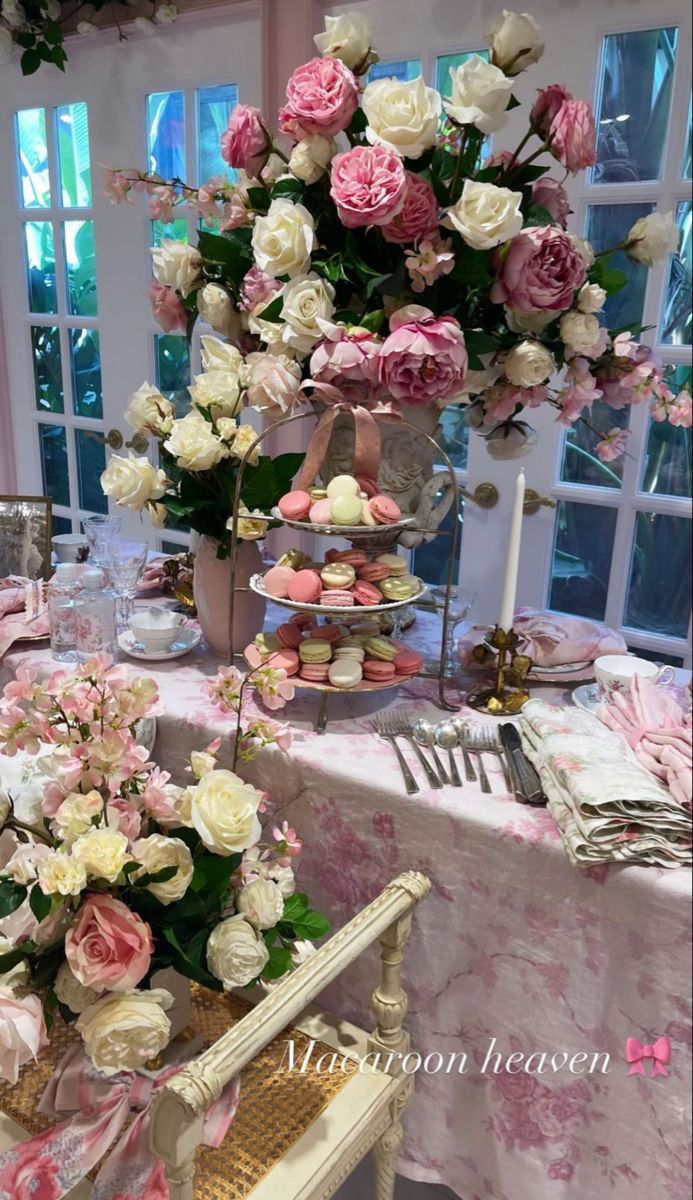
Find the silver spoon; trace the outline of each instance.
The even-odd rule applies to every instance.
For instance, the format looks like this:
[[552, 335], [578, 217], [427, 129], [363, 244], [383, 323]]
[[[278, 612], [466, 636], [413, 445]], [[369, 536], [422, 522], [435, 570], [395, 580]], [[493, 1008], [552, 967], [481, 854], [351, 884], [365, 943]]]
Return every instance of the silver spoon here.
[[423, 718], [419, 718], [412, 724], [412, 731], [416, 740], [420, 745], [429, 749], [433, 759], [441, 781], [445, 784], [449, 783], [450, 781], [436, 750], [436, 729], [432, 724]]
[[460, 718], [453, 718], [450, 723], [457, 735], [459, 745], [462, 751], [463, 759], [465, 770], [465, 776], [468, 782], [477, 782], [477, 777], [470, 756], [466, 747], [464, 737], [466, 730], [465, 722]]
[[454, 727], [451, 722], [442, 722], [435, 727], [435, 734], [437, 743], [440, 747], [448, 752], [450, 778], [453, 786], [458, 787], [462, 787], [462, 781], [460, 777], [456, 761], [453, 754], [453, 749], [458, 745], [458, 736]]

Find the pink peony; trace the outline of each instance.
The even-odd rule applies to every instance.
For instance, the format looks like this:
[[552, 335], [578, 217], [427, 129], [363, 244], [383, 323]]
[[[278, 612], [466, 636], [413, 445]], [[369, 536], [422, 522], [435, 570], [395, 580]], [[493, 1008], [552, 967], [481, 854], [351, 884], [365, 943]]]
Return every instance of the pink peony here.
[[490, 292], [492, 301], [524, 312], [561, 311], [571, 307], [576, 290], [582, 286], [586, 277], [586, 264], [567, 233], [552, 226], [526, 228], [511, 241], [509, 247], [496, 255], [498, 274]]
[[368, 330], [357, 327], [347, 328], [322, 322], [327, 336], [314, 350], [310, 362], [311, 379], [332, 384], [340, 389], [347, 399], [357, 402], [371, 395], [373, 385], [377, 385], [379, 366], [378, 357], [382, 341]]
[[450, 399], [462, 391], [468, 365], [468, 357], [463, 333], [457, 321], [450, 316], [437, 318], [432, 311], [419, 305], [409, 305], [395, 312], [390, 319], [390, 334], [382, 345], [379, 358], [379, 373], [381, 382], [393, 398], [412, 404], [434, 403]]
[[148, 293], [154, 318], [165, 333], [186, 333], [187, 319], [184, 307], [178, 294], [175, 290], [152, 280], [148, 289]]
[[150, 927], [123, 903], [107, 894], [95, 894], [89, 896], [77, 912], [75, 924], [68, 932], [65, 939], [65, 952], [68, 963], [79, 982], [98, 991], [112, 991], [123, 992], [135, 987], [143, 978], [149, 969], [153, 945]]
[[259, 266], [255, 265], [247, 272], [242, 282], [240, 294], [241, 306], [245, 311], [250, 312], [260, 304], [269, 301], [274, 293], [281, 290], [282, 284], [276, 279], [269, 277]]
[[296, 141], [314, 134], [321, 134], [328, 137], [333, 136], [347, 128], [358, 106], [359, 89], [357, 78], [340, 60], [327, 56], [314, 58], [294, 71], [287, 85], [287, 104], [279, 112], [280, 129]]
[[358, 146], [344, 153], [336, 155], [332, 162], [331, 195], [337, 207], [339, 217], [343, 225], [350, 228], [390, 224], [402, 209], [407, 185], [407, 177], [400, 156], [378, 145], [372, 146]]
[[554, 119], [565, 102], [572, 100], [570, 92], [561, 84], [552, 84], [539, 92], [530, 115], [530, 123], [535, 132], [546, 141], [548, 140], [552, 124]]
[[596, 164], [596, 130], [594, 117], [590, 104], [586, 101], [578, 101], [570, 99], [565, 101], [552, 121], [549, 133], [550, 149], [555, 158], [572, 174]]
[[406, 171], [407, 184], [402, 209], [393, 221], [382, 227], [383, 235], [386, 241], [402, 245], [413, 245], [421, 238], [433, 238], [437, 233], [439, 217], [439, 206], [434, 190], [425, 178], [410, 171]]
[[566, 229], [570, 210], [568, 196], [562, 183], [550, 177], [544, 177], [535, 181], [532, 187], [532, 196], [533, 202], [545, 208], [551, 216], [562, 228]]
[[30, 994], [20, 999], [5, 991], [0, 994], [0, 1030], [2, 1034], [0, 1041], [0, 1078], [14, 1085], [17, 1081], [20, 1067], [32, 1059], [36, 1059], [39, 1051], [48, 1044], [41, 1000], [38, 995]]
[[238, 104], [231, 113], [228, 126], [221, 139], [221, 151], [223, 159], [233, 168], [245, 170], [249, 176], [256, 177], [264, 165], [271, 148], [271, 140], [263, 122], [262, 115], [259, 109], [251, 105]]

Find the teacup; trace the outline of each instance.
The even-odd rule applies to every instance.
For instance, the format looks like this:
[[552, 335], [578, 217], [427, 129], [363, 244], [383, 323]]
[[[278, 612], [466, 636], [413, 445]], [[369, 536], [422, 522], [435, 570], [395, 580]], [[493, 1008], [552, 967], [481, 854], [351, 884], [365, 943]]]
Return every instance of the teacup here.
[[632, 681], [635, 676], [646, 678], [655, 683], [670, 683], [675, 677], [674, 667], [668, 666], [658, 667], [656, 663], [630, 655], [606, 655], [596, 659], [594, 666], [599, 695], [602, 700], [608, 701], [617, 693], [629, 692]]
[[57, 561], [61, 563], [84, 563], [88, 557], [88, 543], [84, 534], [69, 533], [52, 536], [51, 542]]
[[129, 628], [139, 643], [143, 645], [146, 653], [162, 653], [167, 651], [180, 633], [181, 629], [186, 623], [186, 618], [184, 614], [152, 606], [135, 612], [130, 619]]

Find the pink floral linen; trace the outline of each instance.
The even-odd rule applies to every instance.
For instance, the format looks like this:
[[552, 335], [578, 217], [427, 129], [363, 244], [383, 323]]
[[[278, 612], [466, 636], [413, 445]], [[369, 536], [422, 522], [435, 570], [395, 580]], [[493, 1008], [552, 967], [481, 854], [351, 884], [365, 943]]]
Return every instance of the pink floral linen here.
[[[295, 731], [290, 752], [267, 748], [244, 773], [277, 799], [275, 818], [308, 832], [301, 875], [315, 900], [339, 927], [377, 894], [385, 880], [410, 867], [427, 872], [434, 892], [417, 913], [405, 968], [411, 1038], [419, 1054], [468, 1055], [464, 1073], [418, 1073], [416, 1095], [407, 1120], [400, 1172], [414, 1179], [444, 1184], [465, 1200], [688, 1200], [690, 1190], [689, 1100], [691, 1083], [690, 924], [690, 872], [600, 865], [577, 871], [567, 860], [555, 822], [546, 810], [521, 807], [506, 795], [495, 759], [487, 759], [495, 794], [483, 797], [475, 785], [406, 797], [393, 753], [373, 735], [371, 723], [384, 697], [335, 697], [326, 735], [315, 736], [316, 695], [302, 692], [285, 712]], [[155, 756], [180, 781], [191, 748], [218, 735], [227, 739], [231, 724], [209, 701], [207, 685], [219, 662], [199, 650], [176, 663], [153, 665], [164, 704]], [[369, 998], [378, 974], [375, 955], [354, 965], [322, 998], [337, 1012], [370, 1025]], [[568, 1069], [530, 1073], [507, 1070], [508, 1054], [551, 1054], [609, 1053], [609, 1071], [573, 1075]], [[664, 1034], [671, 1039], [670, 1078], [629, 1077], [624, 1047], [629, 1036], [651, 1045]], [[418, 680], [387, 696], [387, 703], [436, 719], [431, 681]], [[22, 663], [41, 661], [41, 651], [10, 654], [0, 666], [1, 683]], [[407, 641], [430, 645], [430, 628], [421, 615]], [[492, 1038], [503, 1059], [502, 1069], [483, 1068]]]
[[614, 693], [613, 697], [599, 708], [598, 716], [608, 727], [623, 734], [639, 760], [649, 771], [664, 782], [676, 800], [690, 810], [693, 797], [693, 732], [690, 707], [686, 711], [677, 700], [650, 680], [636, 675], [632, 681], [629, 694]]

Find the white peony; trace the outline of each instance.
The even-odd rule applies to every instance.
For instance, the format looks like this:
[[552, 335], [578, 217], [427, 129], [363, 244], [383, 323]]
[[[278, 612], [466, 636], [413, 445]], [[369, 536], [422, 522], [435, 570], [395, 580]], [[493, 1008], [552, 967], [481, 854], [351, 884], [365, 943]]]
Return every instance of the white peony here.
[[509, 351], [504, 363], [504, 373], [509, 382], [519, 387], [534, 387], [545, 383], [555, 371], [556, 365], [552, 354], [541, 342], [528, 340], [519, 343]]
[[241, 372], [243, 364], [243, 357], [237, 346], [219, 339], [210, 335], [205, 335], [200, 338], [202, 366], [205, 372], [216, 370], [224, 370], [237, 375]]
[[240, 336], [241, 330], [240, 317], [226, 289], [216, 283], [208, 283], [199, 290], [196, 297], [198, 310], [202, 320], [223, 336], [235, 340]]
[[450, 67], [451, 85], [451, 95], [449, 100], [444, 101], [444, 108], [450, 118], [460, 125], [471, 124], [487, 134], [499, 131], [507, 121], [507, 108], [511, 97], [513, 82], [504, 72], [478, 55], [474, 56], [456, 68]]
[[337, 144], [334, 138], [329, 137], [319, 134], [314, 134], [303, 139], [296, 144], [292, 150], [289, 162], [289, 169], [295, 177], [310, 185], [317, 182], [325, 173], [332, 159], [337, 151]]
[[78, 838], [72, 847], [72, 854], [75, 860], [82, 865], [90, 878], [104, 879], [112, 883], [117, 880], [127, 862], [131, 861], [131, 856], [128, 851], [128, 840], [126, 836], [115, 829], [107, 828], [97, 828]]
[[156, 279], [160, 284], [174, 289], [186, 298], [200, 281], [202, 269], [202, 258], [198, 249], [185, 243], [170, 239], [164, 239], [159, 246], [152, 249], [153, 271]]
[[244, 851], [257, 842], [261, 835], [261, 825], [257, 815], [262, 794], [228, 770], [214, 770], [203, 776], [195, 787], [187, 789], [190, 797], [190, 820], [208, 850], [224, 856]]
[[213, 417], [234, 417], [242, 406], [240, 380], [239, 376], [228, 370], [211, 370], [195, 377], [195, 383], [189, 386], [189, 392], [196, 405], [209, 410]]
[[269, 960], [269, 952], [264, 942], [258, 935], [246, 917], [241, 914], [223, 920], [212, 932], [207, 943], [207, 964], [211, 973], [223, 983], [225, 990], [246, 986], [259, 976]]
[[559, 316], [559, 310], [544, 310], [540, 312], [527, 312], [511, 309], [506, 311], [505, 319], [509, 329], [515, 333], [541, 333], [553, 321]]
[[87, 882], [87, 873], [84, 865], [69, 854], [64, 852], [52, 852], [51, 857], [40, 862], [38, 870], [38, 882], [42, 892], [46, 895], [77, 896], [83, 890]]
[[121, 505], [134, 511], [140, 511], [148, 502], [159, 499], [165, 494], [168, 484], [164, 471], [153, 466], [146, 456], [138, 456], [130, 450], [128, 457], [112, 456], [100, 479], [103, 492]]
[[597, 284], [585, 283], [578, 295], [577, 308], [583, 313], [598, 313], [603, 309], [607, 299], [607, 293], [604, 288]]
[[477, 182], [467, 179], [464, 185], [461, 197], [454, 207], [448, 209], [445, 223], [457, 230], [468, 245], [478, 250], [491, 249], [512, 238], [521, 231], [523, 224], [523, 215], [521, 210], [522, 194], [503, 187], [498, 187], [489, 183]]
[[259, 930], [265, 930], [274, 927], [281, 919], [284, 909], [284, 898], [278, 884], [268, 879], [258, 879], [243, 887], [237, 897], [236, 905], [239, 912], [246, 916], [253, 926]]
[[170, 431], [174, 413], [174, 408], [170, 401], [166, 399], [158, 389], [145, 381], [136, 392], [132, 394], [127, 404], [124, 414], [125, 421], [136, 431], [160, 436]]
[[561, 318], [559, 327], [562, 340], [569, 349], [577, 354], [588, 354], [599, 340], [601, 327], [597, 316], [593, 314], [572, 311], [567, 313]]
[[668, 256], [678, 251], [681, 236], [673, 212], [665, 213], [653, 212], [637, 220], [627, 235], [624, 248], [632, 259], [649, 267], [654, 267], [666, 260]]
[[84, 986], [75, 976], [67, 962], [63, 962], [58, 971], [54, 984], [54, 990], [59, 1002], [69, 1008], [72, 1013], [79, 1014], [90, 1005], [95, 1003], [99, 998], [99, 993], [92, 988]]
[[3, 26], [0, 29], [0, 64], [9, 62], [13, 55], [14, 49], [14, 42], [10, 30]]
[[293, 277], [301, 274], [307, 270], [316, 241], [313, 217], [307, 208], [286, 198], [273, 199], [266, 215], [257, 218], [252, 232], [252, 245], [255, 261], [258, 267], [273, 278], [286, 275]]
[[283, 303], [281, 315], [285, 324], [282, 330], [282, 340], [300, 353], [308, 353], [319, 339], [323, 337], [320, 321], [330, 319], [334, 311], [334, 302], [335, 290], [331, 284], [313, 273], [291, 279], [283, 288]]
[[[0, 970], [0, 989], [12, 989], [20, 987], [28, 982], [30, 975], [29, 965], [27, 959], [22, 959], [8, 970], [4, 972]], [[0, 934], [0, 956], [10, 952], [16, 947], [12, 939]]]
[[371, 31], [369, 19], [362, 14], [356, 13], [325, 17], [325, 32], [315, 35], [313, 40], [320, 53], [340, 60], [352, 70], [362, 67], [367, 61], [371, 48]]
[[143, 866], [141, 871], [134, 872], [131, 878], [135, 879], [144, 874], [154, 875], [167, 868], [176, 867], [176, 873], [168, 880], [146, 884], [146, 889], [163, 904], [169, 904], [183, 897], [187, 891], [193, 876], [194, 866], [190, 850], [180, 838], [169, 837], [159, 834], [153, 834], [145, 838], [139, 839], [132, 843], [132, 857]]
[[544, 53], [545, 48], [540, 28], [534, 19], [527, 13], [521, 14], [504, 10], [502, 16], [498, 17], [489, 31], [488, 40], [491, 51], [492, 62], [508, 75], [515, 76], [540, 60]]
[[81, 1035], [86, 1053], [96, 1068], [108, 1075], [114, 1075], [124, 1070], [136, 1070], [167, 1047], [171, 1030], [171, 1023], [165, 1012], [174, 1004], [171, 993], [163, 989], [134, 990], [120, 994], [109, 994], [83, 1010], [76, 1023], [76, 1028]]
[[300, 393], [301, 371], [299, 364], [285, 355], [274, 355], [266, 353], [251, 353], [246, 360], [246, 366], [248, 370], [247, 399], [249, 404], [260, 411], [273, 410], [280, 413], [290, 413], [297, 401]]
[[177, 465], [185, 470], [196, 471], [205, 471], [211, 469], [229, 455], [228, 447], [214, 434], [212, 426], [196, 408], [182, 419], [174, 421], [171, 433], [164, 444], [166, 450], [176, 458]]
[[371, 143], [381, 145], [404, 157], [417, 159], [436, 142], [439, 127], [441, 108], [441, 97], [435, 89], [427, 86], [421, 76], [413, 81], [401, 81], [395, 78], [385, 78], [374, 81], [366, 86], [362, 99], [362, 106], [368, 122], [366, 136]]

